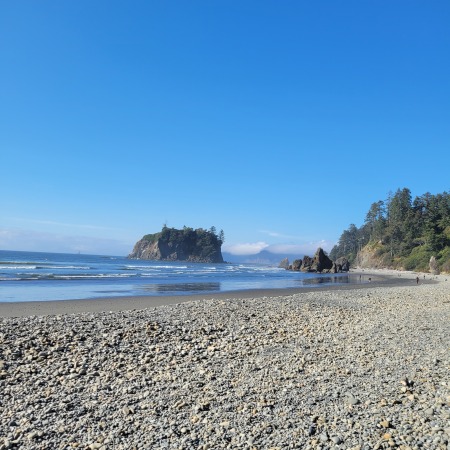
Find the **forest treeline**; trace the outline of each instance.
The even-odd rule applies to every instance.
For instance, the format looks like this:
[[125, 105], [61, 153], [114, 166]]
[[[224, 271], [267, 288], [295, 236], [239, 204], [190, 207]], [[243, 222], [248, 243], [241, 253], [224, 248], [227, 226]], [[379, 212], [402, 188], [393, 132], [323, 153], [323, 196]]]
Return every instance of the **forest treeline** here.
[[335, 260], [342, 256], [348, 258], [350, 262], [355, 262], [359, 251], [364, 250], [372, 253], [377, 260], [381, 262], [384, 267], [399, 268], [397, 269], [428, 271], [430, 258], [434, 255], [441, 271], [450, 272], [450, 193], [445, 192], [434, 195], [426, 193], [413, 199], [409, 188], [403, 188], [389, 194], [387, 199], [378, 201], [372, 204], [361, 227], [351, 224], [348, 229], [343, 232], [339, 240], [330, 253], [331, 259]]

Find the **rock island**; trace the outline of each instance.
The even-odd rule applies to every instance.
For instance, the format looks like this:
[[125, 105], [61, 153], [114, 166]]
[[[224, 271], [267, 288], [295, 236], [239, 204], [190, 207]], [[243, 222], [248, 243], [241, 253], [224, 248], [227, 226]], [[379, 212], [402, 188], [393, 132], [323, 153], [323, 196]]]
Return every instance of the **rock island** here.
[[161, 261], [183, 261], [205, 263], [224, 263], [221, 251], [221, 246], [223, 242], [223, 233], [222, 231], [217, 235], [213, 226], [210, 230], [205, 230], [201, 228], [195, 230], [189, 227], [185, 227], [181, 230], [164, 226], [161, 231], [153, 234], [146, 235], [136, 243], [131, 253], [128, 257], [132, 259], [143, 259]]

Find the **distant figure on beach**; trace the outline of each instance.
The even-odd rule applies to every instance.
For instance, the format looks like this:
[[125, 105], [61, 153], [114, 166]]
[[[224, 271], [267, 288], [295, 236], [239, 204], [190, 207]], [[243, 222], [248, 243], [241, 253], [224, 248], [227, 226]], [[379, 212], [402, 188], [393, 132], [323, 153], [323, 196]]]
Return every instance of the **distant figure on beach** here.
[[419, 278], [417, 275], [416, 279], [416, 283], [419, 284]]
[[370, 278], [369, 276], [368, 281], [371, 282], [371, 277]]

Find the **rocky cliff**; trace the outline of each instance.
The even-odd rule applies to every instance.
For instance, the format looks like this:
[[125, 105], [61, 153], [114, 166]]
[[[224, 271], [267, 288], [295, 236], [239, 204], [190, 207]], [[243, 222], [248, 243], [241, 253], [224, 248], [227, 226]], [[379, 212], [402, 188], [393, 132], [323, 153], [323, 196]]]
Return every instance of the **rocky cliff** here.
[[376, 244], [367, 245], [360, 250], [357, 254], [354, 263], [357, 267], [368, 269], [373, 268], [378, 269], [383, 268], [390, 267], [391, 263], [391, 257], [388, 253], [384, 253], [380, 242]]
[[141, 259], [165, 261], [185, 261], [207, 263], [224, 263], [221, 251], [222, 242], [214, 232], [201, 229], [194, 229], [186, 227], [181, 230], [165, 227], [160, 232], [153, 234], [146, 235], [136, 243], [128, 258], [135, 259]]
[[400, 270], [405, 270], [428, 271], [433, 275], [437, 275], [441, 273], [441, 267], [445, 273], [445, 269], [450, 267], [450, 260], [446, 263], [443, 257], [440, 266], [436, 256], [427, 254], [426, 250], [421, 253], [422, 247], [416, 247], [408, 257], [398, 258], [393, 258], [385, 247], [380, 241], [376, 243], [371, 243], [362, 248], [357, 254], [354, 263], [358, 267], [366, 269], [384, 269], [386, 268]]

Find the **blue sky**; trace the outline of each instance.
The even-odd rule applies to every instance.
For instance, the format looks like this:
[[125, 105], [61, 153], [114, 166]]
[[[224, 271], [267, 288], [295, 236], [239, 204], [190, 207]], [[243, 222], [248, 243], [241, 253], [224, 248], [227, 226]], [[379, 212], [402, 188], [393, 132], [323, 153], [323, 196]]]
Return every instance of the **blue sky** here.
[[164, 223], [171, 227], [216, 228], [226, 233], [225, 251], [254, 253], [263, 248], [281, 254], [311, 252], [320, 244], [328, 251], [351, 222], [361, 226], [371, 203], [387, 197], [388, 192], [408, 186], [413, 196], [450, 190], [450, 3], [446, 1], [194, 1], [6, 1], [0, 2], [0, 249], [125, 254], [143, 234], [159, 231]]

